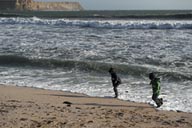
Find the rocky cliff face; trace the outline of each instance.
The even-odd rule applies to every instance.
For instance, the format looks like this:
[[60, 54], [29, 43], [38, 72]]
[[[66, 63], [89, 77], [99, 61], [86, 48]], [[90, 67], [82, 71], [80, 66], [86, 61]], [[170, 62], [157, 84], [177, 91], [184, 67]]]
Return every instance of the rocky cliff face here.
[[67, 10], [65, 11], [74, 11], [83, 10], [82, 6], [77, 2], [31, 2], [31, 3], [28, 8], [30, 9], [28, 10], [42, 10], [47, 11], [45, 10], [54, 11], [56, 10], [57, 11]]
[[0, 8], [3, 9], [11, 9], [24, 10], [45, 11], [76, 11], [83, 10], [83, 7], [77, 2], [38, 2], [31, 0], [0, 0]]

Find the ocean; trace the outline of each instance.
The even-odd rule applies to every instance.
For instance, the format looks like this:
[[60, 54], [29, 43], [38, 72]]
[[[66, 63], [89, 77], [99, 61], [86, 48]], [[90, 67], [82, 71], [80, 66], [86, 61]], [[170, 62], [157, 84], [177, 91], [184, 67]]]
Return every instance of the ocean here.
[[106, 97], [113, 97], [114, 95], [110, 75], [108, 71], [110, 67], [113, 67], [122, 80], [122, 84], [118, 87], [119, 95], [119, 99], [137, 102], [148, 103], [153, 105], [154, 103], [151, 98], [152, 94], [152, 90], [148, 76], [149, 72], [154, 72], [161, 80], [161, 96], [164, 100], [164, 105], [158, 109], [178, 111], [192, 112], [192, 19], [192, 11], [187, 11], [110, 11], [60, 12], [28, 12], [20, 13], [0, 12], [0, 84], [30, 87], [75, 92], [86, 94], [91, 96]]

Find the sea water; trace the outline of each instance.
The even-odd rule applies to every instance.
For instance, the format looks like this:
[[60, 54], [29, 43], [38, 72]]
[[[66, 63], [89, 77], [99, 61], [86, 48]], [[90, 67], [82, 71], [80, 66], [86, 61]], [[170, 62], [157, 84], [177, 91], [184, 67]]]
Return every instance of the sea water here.
[[107, 97], [113, 97], [114, 94], [108, 69], [113, 67], [122, 80], [122, 84], [118, 87], [119, 95], [119, 99], [154, 104], [151, 98], [152, 94], [152, 90], [148, 76], [149, 72], [154, 72], [161, 80], [161, 96], [164, 100], [164, 105], [159, 109], [168, 110], [176, 110], [188, 112], [192, 112], [192, 35], [192, 20], [188, 19], [184, 20], [170, 19], [114, 19], [108, 18], [100, 19], [96, 18], [92, 19], [84, 19], [80, 18], [73, 19], [59, 18], [49, 19], [33, 17], [26, 18], [18, 17], [0, 17], [0, 83], [2, 84], [22, 86], [75, 92], [82, 93], [92, 96]]

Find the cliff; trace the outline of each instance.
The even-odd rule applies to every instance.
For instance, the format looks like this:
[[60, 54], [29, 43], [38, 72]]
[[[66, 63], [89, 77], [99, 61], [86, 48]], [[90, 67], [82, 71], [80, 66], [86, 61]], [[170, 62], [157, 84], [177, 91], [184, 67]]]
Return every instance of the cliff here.
[[0, 0], [0, 9], [10, 9], [15, 10], [13, 9], [20, 10], [28, 10], [39, 11], [37, 10], [42, 11], [78, 11], [83, 10], [83, 7], [79, 4], [81, 3], [75, 2], [39, 2], [31, 0]]

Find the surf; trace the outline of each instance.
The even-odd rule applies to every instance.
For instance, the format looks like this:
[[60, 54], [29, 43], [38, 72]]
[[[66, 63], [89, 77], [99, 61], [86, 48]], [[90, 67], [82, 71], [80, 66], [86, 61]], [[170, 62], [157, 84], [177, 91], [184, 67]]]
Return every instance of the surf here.
[[129, 19], [127, 20], [119, 20], [111, 19], [113, 20], [108, 19], [98, 20], [88, 20], [80, 19], [82, 20], [74, 19], [43, 19], [35, 17], [29, 18], [24, 18], [18, 17], [16, 18], [0, 18], [0, 25], [42, 25], [59, 26], [83, 27], [91, 28], [106, 29], [192, 29], [192, 21], [190, 20], [133, 20], [135, 19], [131, 20]]
[[59, 68], [63, 69], [72, 70], [76, 69], [81, 71], [84, 72], [95, 72], [99, 74], [107, 74], [110, 67], [114, 67], [116, 71], [122, 75], [131, 75], [135, 77], [147, 76], [147, 72], [148, 73], [152, 71], [158, 74], [162, 77], [167, 78], [170, 80], [176, 81], [181, 80], [179, 81], [188, 80], [192, 80], [192, 76], [189, 74], [184, 73], [176, 71], [169, 71], [166, 69], [148, 65], [140, 65], [136, 64], [132, 65], [133, 64], [114, 63], [110, 63], [93, 61], [82, 61], [74, 60], [66, 59], [68, 60], [52, 59], [48, 59], [44, 58], [44, 59], [33, 58], [29, 58], [21, 56], [13, 55], [0, 55], [0, 65], [3, 66], [22, 67], [28, 67], [28, 66], [36, 68], [41, 68], [48, 69], [46, 68], [55, 69]]

